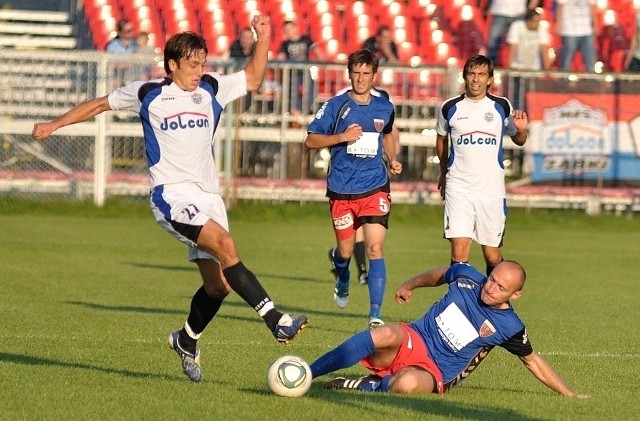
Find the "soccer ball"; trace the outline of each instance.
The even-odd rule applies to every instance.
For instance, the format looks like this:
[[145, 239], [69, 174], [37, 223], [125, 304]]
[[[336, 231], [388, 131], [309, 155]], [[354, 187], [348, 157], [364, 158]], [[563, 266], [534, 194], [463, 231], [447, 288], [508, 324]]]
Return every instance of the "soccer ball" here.
[[270, 366], [267, 373], [267, 385], [272, 392], [277, 395], [287, 397], [299, 397], [305, 394], [310, 388], [312, 381], [311, 369], [307, 363], [300, 357], [291, 355], [286, 355], [276, 359]]

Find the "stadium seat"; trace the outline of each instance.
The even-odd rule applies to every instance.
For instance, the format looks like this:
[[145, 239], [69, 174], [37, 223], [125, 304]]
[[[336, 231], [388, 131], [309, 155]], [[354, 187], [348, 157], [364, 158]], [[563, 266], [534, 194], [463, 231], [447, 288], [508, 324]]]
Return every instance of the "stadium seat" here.
[[92, 34], [94, 45], [98, 50], [104, 50], [107, 44], [115, 35], [117, 21], [122, 18], [120, 11], [114, 0], [86, 0], [84, 10], [86, 19]]
[[122, 17], [130, 21], [134, 28], [134, 33], [145, 32], [149, 33], [149, 44], [153, 47], [164, 47], [164, 34], [160, 24], [160, 20], [157, 9], [156, 4], [154, 0], [115, 0], [116, 5], [122, 12]]
[[[464, 60], [471, 56], [479, 53], [480, 49], [484, 47], [484, 36], [477, 30], [471, 29], [467, 30], [459, 29], [454, 32], [454, 42], [458, 49], [461, 55], [458, 57]], [[464, 28], [463, 24], [460, 28]]]

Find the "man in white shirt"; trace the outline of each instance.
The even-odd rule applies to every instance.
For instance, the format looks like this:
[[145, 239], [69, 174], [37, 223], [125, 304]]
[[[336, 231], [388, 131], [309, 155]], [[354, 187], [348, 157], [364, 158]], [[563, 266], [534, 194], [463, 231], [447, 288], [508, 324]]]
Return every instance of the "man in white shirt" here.
[[556, 23], [556, 29], [561, 38], [562, 45], [559, 66], [561, 70], [571, 70], [572, 66], [573, 58], [576, 52], [580, 51], [585, 69], [590, 72], [594, 72], [596, 60], [595, 42], [595, 38], [598, 34], [596, 8], [596, 0], [557, 0]]
[[515, 144], [522, 146], [526, 142], [528, 119], [524, 111], [513, 109], [508, 99], [489, 94], [488, 90], [493, 81], [494, 66], [490, 59], [481, 55], [469, 57], [464, 66], [465, 93], [445, 101], [438, 113], [436, 127], [436, 150], [440, 164], [438, 187], [445, 202], [444, 217], [444, 235], [451, 243], [451, 263], [468, 262], [471, 244], [474, 240], [482, 246], [487, 275], [503, 260], [501, 250], [507, 213], [502, 144], [504, 135], [509, 135]]
[[541, 25], [542, 18], [536, 10], [528, 10], [525, 14], [525, 19], [514, 22], [510, 27], [506, 40], [510, 47], [509, 62], [507, 66], [515, 69], [534, 70], [550, 69], [549, 49], [551, 41], [547, 28]]
[[537, 7], [539, 0], [506, 0], [492, 0], [489, 11], [491, 26], [490, 25], [487, 53], [488, 57], [497, 65], [501, 65], [505, 63], [499, 63], [500, 49], [503, 37], [508, 30], [511, 24], [516, 21], [522, 19], [527, 9], [532, 10]]
[[304, 315], [293, 316], [279, 312], [255, 276], [241, 261], [229, 230], [225, 205], [221, 196], [211, 142], [225, 106], [234, 100], [260, 87], [265, 75], [271, 30], [269, 16], [255, 16], [252, 23], [257, 35], [256, 47], [244, 70], [227, 75], [204, 72], [208, 49], [202, 36], [191, 31], [174, 35], [166, 43], [164, 55], [165, 78], [148, 81], [137, 81], [117, 89], [108, 95], [83, 102], [51, 121], [34, 125], [32, 136], [43, 141], [59, 128], [87, 120], [103, 112], [111, 110], [128, 110], [138, 112], [141, 120], [151, 181], [150, 203], [158, 225], [189, 247], [187, 259], [197, 264], [203, 283], [191, 300], [190, 312], [183, 328], [169, 334], [168, 344], [180, 358], [184, 374], [195, 383], [201, 380], [200, 352], [195, 344], [218, 311], [231, 288], [260, 315], [278, 342], [287, 344], [307, 325], [307, 319]]
[[[510, 48], [507, 66], [514, 69], [531, 70], [548, 70], [550, 67], [551, 59], [549, 55], [549, 50], [551, 41], [547, 28], [541, 25], [541, 15], [535, 10], [528, 10], [525, 14], [525, 19], [516, 21], [510, 26], [506, 40]], [[510, 78], [513, 83], [512, 92], [514, 101], [516, 108], [524, 108], [524, 102], [525, 86], [521, 77], [515, 76]]]

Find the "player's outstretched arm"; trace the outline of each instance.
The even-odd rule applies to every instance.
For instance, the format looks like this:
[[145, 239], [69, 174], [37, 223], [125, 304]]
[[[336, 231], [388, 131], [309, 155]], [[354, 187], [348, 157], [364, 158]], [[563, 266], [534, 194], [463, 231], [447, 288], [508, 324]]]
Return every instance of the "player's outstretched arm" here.
[[35, 123], [32, 132], [33, 138], [37, 140], [43, 140], [50, 136], [54, 131], [62, 127], [66, 126], [87, 120], [103, 112], [111, 109], [108, 100], [108, 96], [97, 98], [81, 103], [77, 105], [60, 116], [49, 122], [39, 123]]
[[591, 395], [577, 393], [573, 391], [555, 371], [537, 352], [535, 352], [523, 357], [519, 357], [527, 369], [539, 380], [557, 393], [568, 397], [585, 398], [589, 398]]
[[396, 291], [396, 302], [400, 304], [411, 301], [414, 289], [424, 287], [432, 287], [442, 285], [445, 283], [444, 274], [448, 268], [446, 267], [441, 267], [439, 268], [432, 269], [415, 276], [401, 284]]
[[253, 54], [245, 67], [245, 74], [247, 82], [247, 91], [253, 91], [258, 89], [261, 85], [265, 77], [268, 58], [268, 52], [271, 39], [271, 28], [269, 15], [256, 15], [252, 21], [252, 25], [256, 33], [256, 41]]

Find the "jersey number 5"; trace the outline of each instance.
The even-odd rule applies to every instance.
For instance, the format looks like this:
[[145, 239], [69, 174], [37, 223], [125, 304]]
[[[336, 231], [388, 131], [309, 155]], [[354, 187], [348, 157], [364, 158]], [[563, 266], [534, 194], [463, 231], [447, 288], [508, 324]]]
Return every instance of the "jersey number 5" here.
[[380, 211], [384, 213], [388, 213], [389, 211], [389, 205], [388, 201], [383, 198], [379, 198], [379, 207]]

